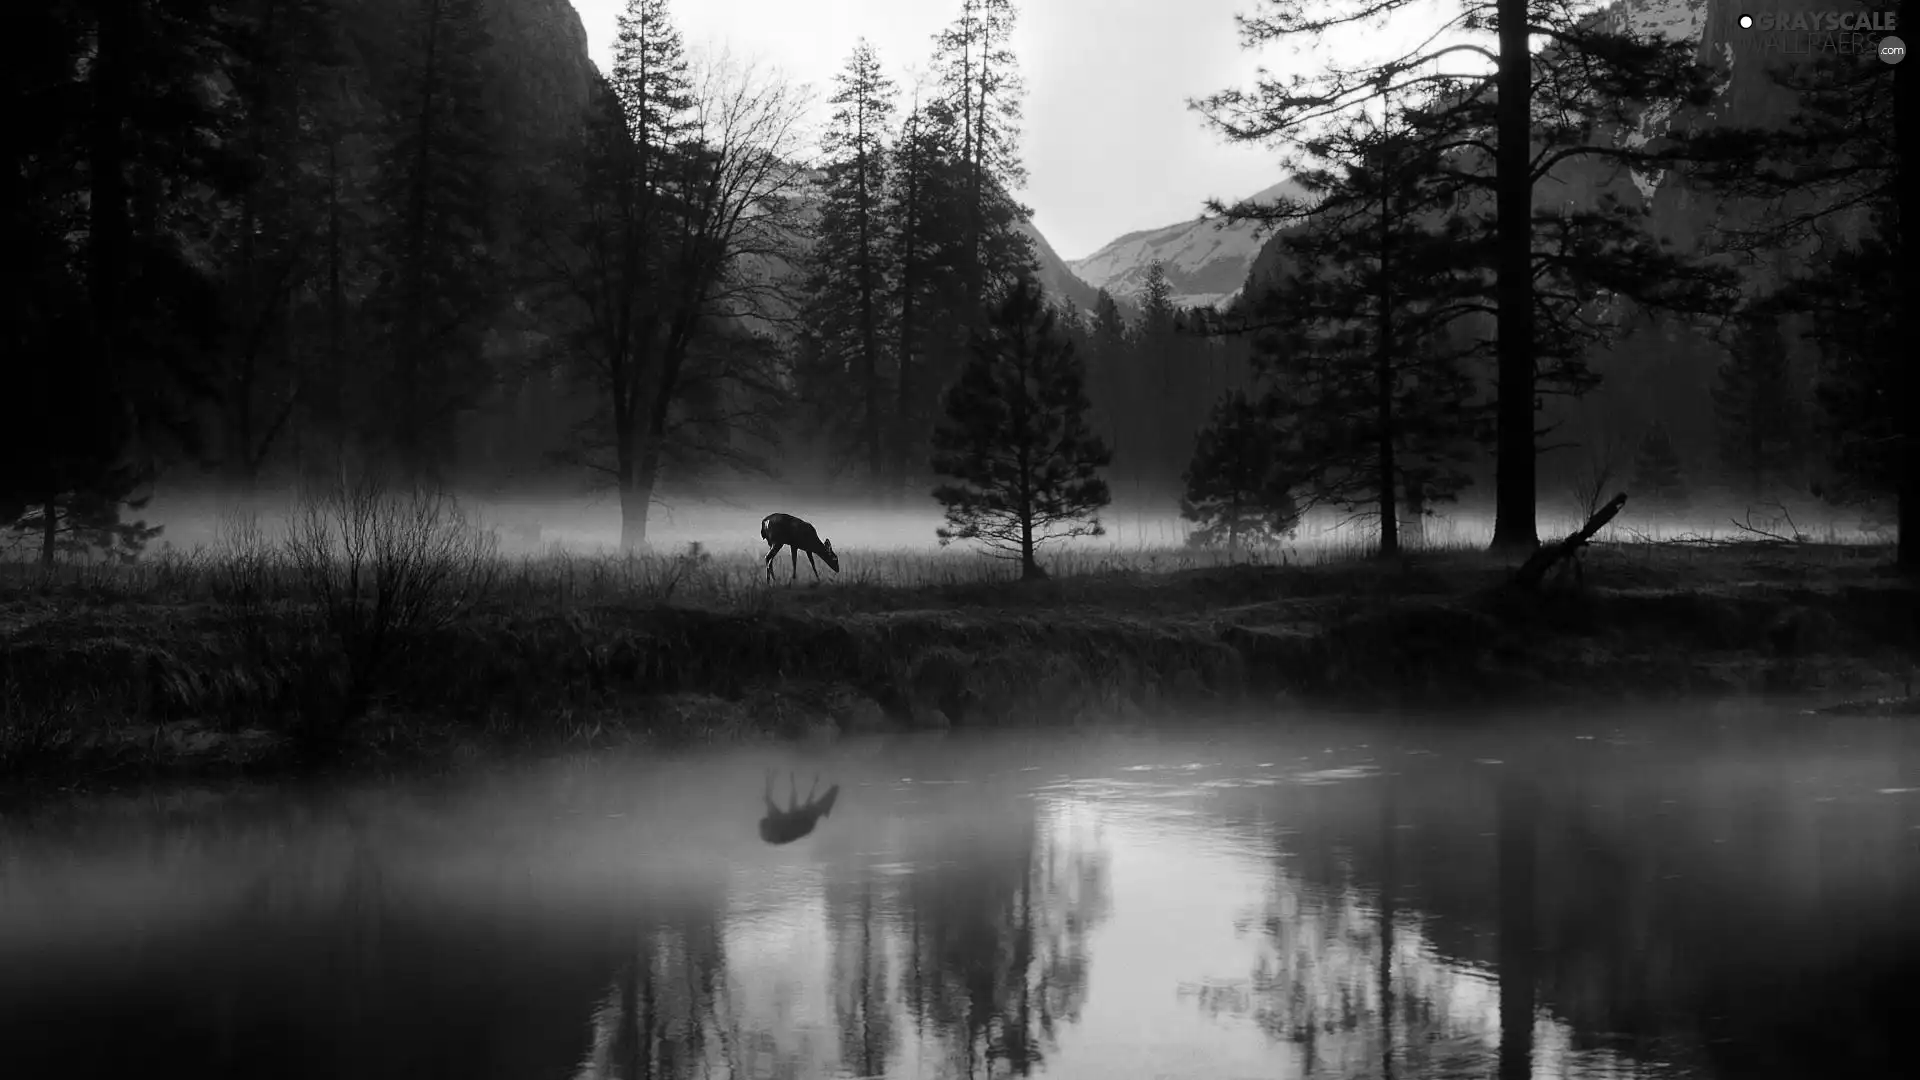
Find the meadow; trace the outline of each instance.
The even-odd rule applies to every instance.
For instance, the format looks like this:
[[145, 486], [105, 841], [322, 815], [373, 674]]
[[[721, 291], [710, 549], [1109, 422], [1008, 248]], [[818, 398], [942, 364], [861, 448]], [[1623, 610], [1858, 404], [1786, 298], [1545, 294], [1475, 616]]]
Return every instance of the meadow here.
[[[0, 563], [0, 775], [65, 784], [159, 776], [448, 765], [501, 755], [693, 740], [834, 737], [845, 733], [1012, 724], [1144, 724], [1226, 712], [1398, 708], [1440, 713], [1694, 695], [1798, 694], [1831, 699], [1909, 694], [1920, 629], [1920, 593], [1889, 573], [1890, 552], [1877, 536], [1829, 523], [1812, 536], [1787, 514], [1710, 524], [1621, 519], [1567, 572], [1533, 592], [1508, 584], [1516, 558], [1487, 554], [1485, 527], [1445, 518], [1428, 524], [1418, 548], [1391, 560], [1371, 558], [1362, 526], [1312, 519], [1289, 543], [1232, 553], [1185, 547], [1179, 523], [1117, 511], [1107, 536], [1047, 551], [1048, 582], [1019, 583], [1011, 566], [965, 547], [907, 542], [932, 535], [932, 515], [818, 515], [843, 564], [816, 583], [803, 555], [795, 583], [784, 551], [768, 584], [756, 508], [725, 506], [662, 521], [647, 551], [608, 550], [604, 524], [461, 502], [429, 493], [401, 496], [368, 486], [313, 495], [286, 507], [195, 512], [202, 535], [169, 522], [169, 542], [135, 562]], [[1542, 516], [1543, 537], [1572, 529], [1575, 515]]]

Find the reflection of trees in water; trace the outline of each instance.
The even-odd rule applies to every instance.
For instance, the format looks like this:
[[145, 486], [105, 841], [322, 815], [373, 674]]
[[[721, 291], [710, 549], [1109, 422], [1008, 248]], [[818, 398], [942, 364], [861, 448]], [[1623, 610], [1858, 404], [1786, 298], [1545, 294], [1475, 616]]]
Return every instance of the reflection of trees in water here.
[[844, 1067], [862, 1077], [884, 1076], [896, 1043], [887, 933], [876, 898], [877, 888], [871, 868], [863, 867], [849, 882], [844, 875], [831, 880], [827, 888], [828, 911], [836, 942], [831, 983], [835, 989], [835, 1014], [840, 1037], [840, 1059]]
[[714, 1063], [725, 1062], [729, 1076], [748, 1075], [739, 1065], [761, 1048], [742, 1036], [732, 1014], [726, 974], [726, 956], [716, 909], [696, 908], [672, 919], [655, 922], [641, 931], [632, 955], [624, 960], [614, 986], [595, 1013], [590, 1051], [578, 1074], [582, 1080], [672, 1080], [711, 1073]]
[[1089, 960], [1086, 938], [1109, 909], [1104, 852], [1042, 838], [1035, 818], [1025, 817], [974, 840], [952, 858], [906, 880], [901, 921], [907, 947], [902, 993], [917, 1022], [935, 1031], [953, 1067], [968, 1076], [1027, 1075], [1040, 1067], [1062, 1024], [1076, 1021], [1085, 998]]
[[[825, 887], [825, 919], [832, 946], [826, 972], [842, 1070], [850, 1076], [877, 1077], [894, 1072], [910, 1017], [922, 1046], [945, 1060], [935, 1075], [1024, 1076], [1039, 1068], [1061, 1025], [1076, 1020], [1085, 997], [1088, 968], [1087, 937], [1109, 906], [1104, 852], [1043, 839], [1031, 815], [1021, 820], [969, 821], [962, 843], [946, 845], [914, 874], [886, 878], [873, 866], [841, 866]], [[742, 1015], [732, 997], [742, 973], [730, 970], [723, 945], [725, 904], [717, 898], [709, 908], [650, 924], [594, 1014], [591, 1046], [578, 1073], [580, 1080], [678, 1080], [688, 1076], [797, 1077], [818, 1066], [805, 1032], [792, 1030], [787, 1009], [776, 1005], [772, 1015]]]
[[[1447, 961], [1434, 950], [1419, 919], [1397, 909], [1402, 890], [1398, 801], [1392, 780], [1373, 790], [1378, 809], [1375, 829], [1362, 859], [1337, 831], [1316, 831], [1273, 838], [1287, 868], [1278, 872], [1263, 912], [1240, 923], [1243, 931], [1258, 928], [1266, 944], [1243, 988], [1231, 984], [1203, 987], [1194, 995], [1203, 1010], [1244, 1016], [1274, 1038], [1297, 1046], [1307, 1073], [1359, 1077], [1486, 1075], [1495, 1031], [1486, 980]], [[1513, 858], [1531, 839], [1532, 817], [1508, 812], [1517, 801], [1503, 800], [1499, 831], [1503, 858], [1499, 892], [1503, 953], [1530, 949], [1531, 860]], [[1518, 979], [1502, 980], [1501, 1011], [1511, 1018], [1532, 1015], [1532, 964], [1512, 960]], [[1502, 1040], [1501, 1075], [1527, 1077], [1531, 1066], [1531, 1025], [1521, 1021], [1519, 1038]]]
[[[1251, 1018], [1324, 1063], [1337, 1039], [1394, 1041], [1389, 1063], [1400, 1076], [1445, 1074], [1457, 1066], [1414, 1064], [1430, 1047], [1459, 1048], [1455, 1061], [1478, 1056], [1480, 1076], [1646, 1074], [1734, 1078], [1904, 1074], [1898, 1053], [1920, 1011], [1910, 987], [1920, 980], [1920, 931], [1900, 923], [1920, 894], [1920, 847], [1912, 843], [1915, 813], [1876, 791], [1896, 785], [1905, 761], [1896, 751], [1879, 760], [1859, 747], [1788, 749], [1771, 745], [1713, 747], [1693, 758], [1667, 745], [1609, 750], [1607, 756], [1515, 762], [1489, 773], [1438, 763], [1408, 769], [1394, 784], [1403, 801], [1401, 843], [1366, 820], [1382, 789], [1362, 785], [1270, 796], [1293, 825], [1272, 903], [1259, 921], [1271, 950], [1247, 982], [1197, 995], [1203, 1004]], [[1398, 904], [1390, 955], [1375, 919]], [[1483, 965], [1497, 972], [1499, 993], [1472, 970]], [[1241, 810], [1244, 828], [1277, 817]], [[1374, 990], [1366, 990], [1365, 955], [1375, 960]], [[1382, 986], [1377, 964], [1387, 954], [1392, 971]], [[1347, 1075], [1383, 1072], [1379, 1063]]]

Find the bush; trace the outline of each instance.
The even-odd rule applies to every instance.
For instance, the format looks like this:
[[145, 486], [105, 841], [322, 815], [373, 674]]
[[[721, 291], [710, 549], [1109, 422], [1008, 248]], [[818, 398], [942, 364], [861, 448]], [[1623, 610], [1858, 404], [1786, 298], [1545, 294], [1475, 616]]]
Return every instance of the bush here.
[[[383, 673], [423, 636], [445, 628], [491, 593], [498, 573], [497, 537], [476, 527], [451, 496], [418, 487], [398, 496], [369, 476], [302, 493], [284, 547], [292, 572], [313, 606], [312, 615], [340, 661], [332, 675], [339, 722], [351, 723], [367, 710]], [[235, 571], [234, 602], [247, 603], [258, 562]]]

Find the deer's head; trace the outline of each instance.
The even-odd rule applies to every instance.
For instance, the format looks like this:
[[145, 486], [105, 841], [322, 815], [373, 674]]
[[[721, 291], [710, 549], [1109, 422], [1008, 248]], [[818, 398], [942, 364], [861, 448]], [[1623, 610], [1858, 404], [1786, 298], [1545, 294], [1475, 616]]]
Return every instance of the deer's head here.
[[823, 540], [821, 556], [828, 566], [837, 574], [840, 570], [840, 565], [838, 557], [834, 551], [830, 540]]

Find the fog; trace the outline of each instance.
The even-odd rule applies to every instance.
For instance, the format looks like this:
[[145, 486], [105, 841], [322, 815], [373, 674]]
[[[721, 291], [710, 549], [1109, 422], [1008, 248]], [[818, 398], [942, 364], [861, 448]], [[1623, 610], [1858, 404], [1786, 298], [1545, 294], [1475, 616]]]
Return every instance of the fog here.
[[[765, 552], [758, 526], [766, 514], [783, 511], [811, 521], [839, 551], [943, 554], [962, 560], [980, 554], [977, 545], [959, 540], [942, 550], [935, 533], [944, 524], [941, 508], [928, 496], [901, 507], [884, 507], [847, 496], [741, 486], [711, 497], [663, 497], [655, 501], [646, 531], [650, 551], [676, 554], [695, 544], [714, 553]], [[1804, 495], [1755, 503], [1722, 495], [1676, 511], [1633, 502], [1631, 489], [1627, 508], [1597, 539], [1603, 543], [1705, 539], [1798, 539], [1814, 543], [1866, 544], [1892, 542], [1891, 524], [1858, 511], [1842, 511]], [[617, 552], [621, 514], [614, 494], [571, 491], [520, 495], [455, 491], [454, 496], [473, 523], [496, 534], [501, 554], [516, 557]], [[223, 522], [251, 513], [268, 536], [280, 534], [299, 501], [291, 488], [246, 497], [210, 490], [161, 490], [136, 516], [165, 529], [147, 554], [219, 549]], [[1180, 518], [1174, 495], [1131, 497], [1116, 491], [1116, 502], [1099, 515], [1105, 535], [1050, 544], [1041, 550], [1128, 553], [1170, 552], [1184, 547], [1193, 526]], [[1375, 540], [1375, 516], [1365, 511], [1320, 508], [1309, 512], [1295, 536], [1271, 553], [1277, 558], [1323, 558], [1362, 551]], [[1483, 548], [1493, 533], [1491, 509], [1470, 501], [1439, 509], [1425, 520], [1421, 547], [1444, 549]], [[1585, 517], [1572, 497], [1541, 498], [1537, 531], [1544, 542], [1574, 531]]]

